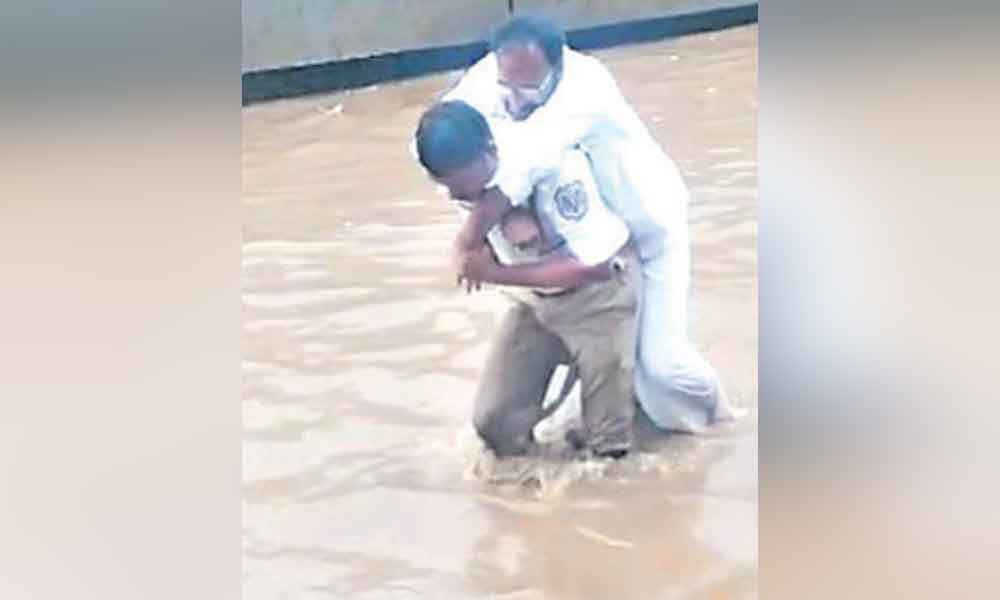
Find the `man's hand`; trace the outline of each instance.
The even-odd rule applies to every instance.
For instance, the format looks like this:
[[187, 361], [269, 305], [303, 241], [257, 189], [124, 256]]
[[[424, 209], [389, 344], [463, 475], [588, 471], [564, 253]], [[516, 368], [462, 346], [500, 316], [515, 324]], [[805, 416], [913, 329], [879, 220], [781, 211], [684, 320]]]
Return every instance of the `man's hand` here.
[[[476, 276], [476, 272], [467, 265], [474, 263], [481, 267], [487, 263], [495, 263], [486, 245], [485, 238], [488, 231], [501, 220], [502, 216], [511, 208], [510, 201], [499, 189], [494, 187], [483, 191], [464, 205], [470, 212], [464, 224], [456, 237], [452, 250], [452, 265], [457, 274], [457, 284], [460, 285], [465, 281], [467, 292], [481, 289], [484, 279]], [[477, 257], [484, 251], [488, 257]]]
[[469, 243], [467, 239], [463, 236], [459, 234], [456, 238], [452, 246], [451, 257], [451, 266], [458, 276], [460, 282], [462, 278], [463, 267], [465, 260], [465, 256], [475, 245]]
[[492, 274], [498, 265], [488, 245], [482, 244], [477, 249], [464, 251], [458, 256], [457, 265], [459, 285], [464, 280], [466, 284], [466, 290], [469, 294], [473, 289], [480, 290], [484, 281], [489, 281]]
[[465, 276], [465, 266], [469, 256], [476, 252], [468, 244], [466, 240], [459, 236], [453, 245], [451, 258], [452, 266], [456, 273], [456, 285], [461, 286], [465, 284], [467, 294], [475, 290], [480, 290], [482, 285], [480, 281], [472, 280]]

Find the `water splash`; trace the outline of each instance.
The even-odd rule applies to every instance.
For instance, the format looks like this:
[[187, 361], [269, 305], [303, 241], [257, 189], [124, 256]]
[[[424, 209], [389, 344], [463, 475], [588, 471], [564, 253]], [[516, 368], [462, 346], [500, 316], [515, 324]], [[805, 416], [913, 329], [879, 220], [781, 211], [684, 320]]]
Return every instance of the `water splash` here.
[[543, 448], [539, 456], [531, 456], [499, 458], [486, 446], [470, 427], [457, 433], [455, 441], [455, 452], [464, 465], [463, 474], [466, 481], [475, 481], [499, 488], [532, 493], [537, 499], [555, 499], [561, 497], [576, 484], [609, 480], [624, 481], [648, 475], [662, 476], [686, 469], [678, 461], [679, 454], [659, 451], [653, 452], [636, 452], [623, 459], [597, 458], [579, 453], [565, 447], [554, 446]]

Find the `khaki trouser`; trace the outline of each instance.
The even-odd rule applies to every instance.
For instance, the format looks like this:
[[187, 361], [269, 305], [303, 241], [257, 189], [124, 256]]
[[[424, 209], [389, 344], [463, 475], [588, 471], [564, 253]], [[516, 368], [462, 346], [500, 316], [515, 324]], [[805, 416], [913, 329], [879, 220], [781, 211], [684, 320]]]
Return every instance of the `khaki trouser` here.
[[[590, 283], [553, 296], [522, 295], [504, 317], [496, 334], [479, 383], [473, 420], [480, 437], [499, 455], [523, 454], [533, 448], [531, 428], [548, 414], [542, 408], [542, 399], [552, 372], [557, 364], [571, 364], [581, 383], [581, 401], [584, 430], [580, 434], [583, 444], [597, 452], [626, 449], [632, 444], [632, 421], [634, 416], [633, 381], [636, 341], [636, 326], [640, 273], [638, 261], [631, 249], [619, 253], [626, 266], [609, 280]], [[565, 393], [572, 382], [573, 376], [567, 378]]]

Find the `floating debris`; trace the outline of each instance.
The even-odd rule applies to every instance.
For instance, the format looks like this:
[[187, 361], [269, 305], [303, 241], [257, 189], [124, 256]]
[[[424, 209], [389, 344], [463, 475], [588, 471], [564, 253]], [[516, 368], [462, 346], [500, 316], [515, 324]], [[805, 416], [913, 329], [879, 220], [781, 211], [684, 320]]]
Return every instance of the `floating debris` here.
[[604, 544], [611, 547], [624, 548], [634, 548], [634, 544], [630, 542], [613, 539], [590, 529], [580, 526], [576, 526], [576, 531], [585, 537], [586, 537]]
[[338, 115], [342, 113], [344, 107], [342, 103], [338, 103], [336, 106], [330, 107], [324, 107], [322, 106], [318, 109], [321, 114], [328, 115]]

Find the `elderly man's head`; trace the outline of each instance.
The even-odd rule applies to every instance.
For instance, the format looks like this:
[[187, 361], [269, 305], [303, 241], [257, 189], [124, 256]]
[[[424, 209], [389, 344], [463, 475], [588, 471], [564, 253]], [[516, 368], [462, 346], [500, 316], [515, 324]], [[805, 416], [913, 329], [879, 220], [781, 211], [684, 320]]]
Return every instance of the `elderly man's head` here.
[[498, 70], [498, 83], [504, 93], [503, 102], [508, 113], [516, 120], [525, 120], [549, 99], [554, 92], [562, 75], [563, 49], [565, 38], [561, 30], [551, 21], [535, 16], [518, 16], [509, 20], [496, 31], [491, 42], [491, 49], [497, 58]]

